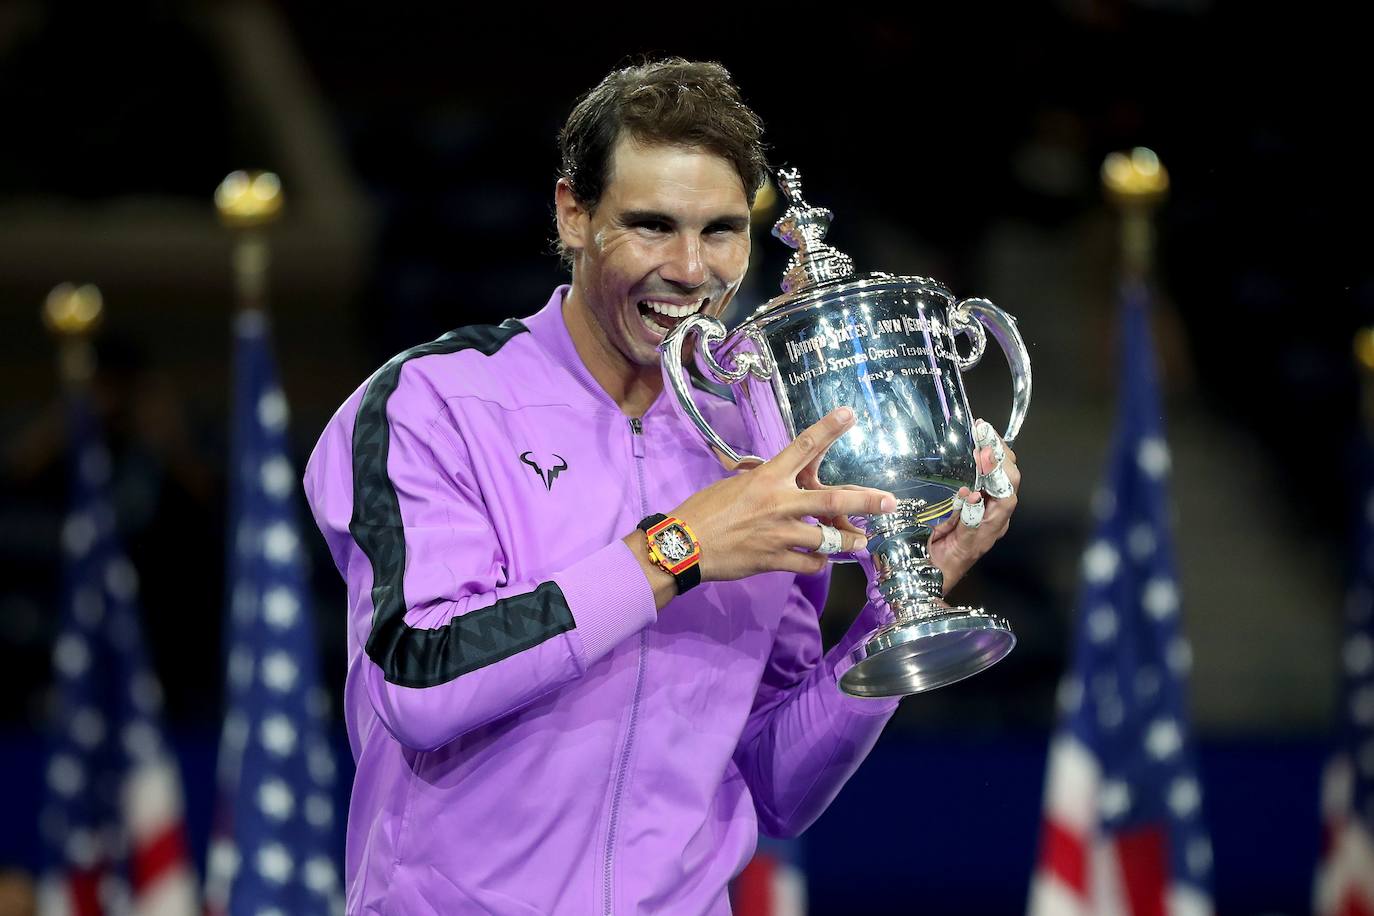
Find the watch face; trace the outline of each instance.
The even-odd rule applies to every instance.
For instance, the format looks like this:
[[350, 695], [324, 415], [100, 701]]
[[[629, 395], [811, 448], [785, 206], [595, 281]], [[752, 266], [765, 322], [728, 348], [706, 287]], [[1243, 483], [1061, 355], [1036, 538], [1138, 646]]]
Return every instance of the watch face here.
[[683, 530], [675, 524], [659, 532], [655, 542], [663, 556], [671, 562], [676, 563], [688, 557], [693, 551], [692, 543]]

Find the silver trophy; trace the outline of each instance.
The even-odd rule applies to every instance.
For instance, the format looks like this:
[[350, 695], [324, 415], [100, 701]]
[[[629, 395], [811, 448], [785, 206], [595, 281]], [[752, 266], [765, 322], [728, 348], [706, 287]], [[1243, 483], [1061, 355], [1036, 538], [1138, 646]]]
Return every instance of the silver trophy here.
[[[851, 695], [870, 697], [904, 695], [933, 689], [969, 677], [1002, 659], [1016, 644], [1008, 621], [977, 607], [951, 607], [942, 598], [944, 577], [928, 556], [931, 530], [950, 514], [959, 488], [983, 486], [974, 457], [973, 418], [960, 374], [979, 363], [989, 331], [1006, 353], [1013, 380], [1013, 410], [1003, 438], [1011, 442], [1021, 427], [1032, 391], [1029, 357], [1014, 318], [985, 299], [957, 299], [935, 280], [878, 273], [855, 275], [851, 259], [823, 241], [833, 213], [804, 203], [798, 172], [785, 170], [778, 177], [790, 205], [772, 232], [795, 250], [782, 279], [783, 294], [763, 305], [731, 333], [716, 319], [697, 314], [682, 321], [660, 344], [665, 381], [679, 407], [711, 446], [742, 469], [776, 456], [801, 431], [841, 404], [854, 408], [856, 424], [829, 448], [819, 467], [819, 478], [826, 484], [856, 484], [890, 491], [899, 499], [896, 512], [853, 519], [867, 533], [877, 586], [895, 614], [895, 621], [869, 634], [844, 663], [840, 686]], [[724, 441], [706, 420], [693, 397], [683, 349], [694, 332], [698, 342], [694, 362], [706, 378], [729, 387], [751, 441], [744, 451]], [[955, 336], [966, 335], [970, 352], [960, 355]]]

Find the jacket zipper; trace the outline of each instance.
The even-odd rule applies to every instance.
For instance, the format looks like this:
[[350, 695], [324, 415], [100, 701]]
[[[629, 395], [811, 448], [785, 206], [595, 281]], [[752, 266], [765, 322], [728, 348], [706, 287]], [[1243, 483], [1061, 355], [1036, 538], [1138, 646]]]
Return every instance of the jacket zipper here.
[[[618, 816], [626, 779], [629, 759], [635, 738], [638, 708], [643, 687], [646, 653], [647, 631], [641, 630], [639, 636], [637, 671], [629, 723], [625, 742], [617, 770], [605, 850], [603, 880], [603, 916], [613, 916], [613, 891], [614, 853], [618, 827]], [[636, 479], [642, 515], [648, 514], [643, 467], [645, 455], [642, 419], [630, 418], [632, 450], [635, 460]]]

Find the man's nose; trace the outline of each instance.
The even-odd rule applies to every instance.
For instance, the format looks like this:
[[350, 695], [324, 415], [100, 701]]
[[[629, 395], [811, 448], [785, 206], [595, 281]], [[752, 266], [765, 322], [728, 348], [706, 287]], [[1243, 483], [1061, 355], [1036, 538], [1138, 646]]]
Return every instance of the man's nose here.
[[683, 234], [673, 245], [669, 258], [660, 271], [660, 275], [666, 280], [688, 289], [699, 287], [708, 279], [709, 273], [704, 263], [701, 241], [696, 235]]

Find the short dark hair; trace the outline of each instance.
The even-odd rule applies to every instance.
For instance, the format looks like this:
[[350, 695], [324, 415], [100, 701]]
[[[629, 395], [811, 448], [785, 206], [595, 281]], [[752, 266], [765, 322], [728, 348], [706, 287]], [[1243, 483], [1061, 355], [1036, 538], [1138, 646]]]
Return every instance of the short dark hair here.
[[[591, 212], [597, 206], [609, 179], [614, 146], [626, 134], [641, 142], [703, 148], [729, 161], [740, 176], [750, 207], [766, 176], [768, 168], [762, 141], [763, 122], [743, 101], [727, 70], [719, 63], [670, 58], [648, 61], [613, 71], [579, 100], [559, 134], [561, 159], [560, 178], [567, 180], [577, 201]], [[565, 261], [570, 260], [559, 245]]]

